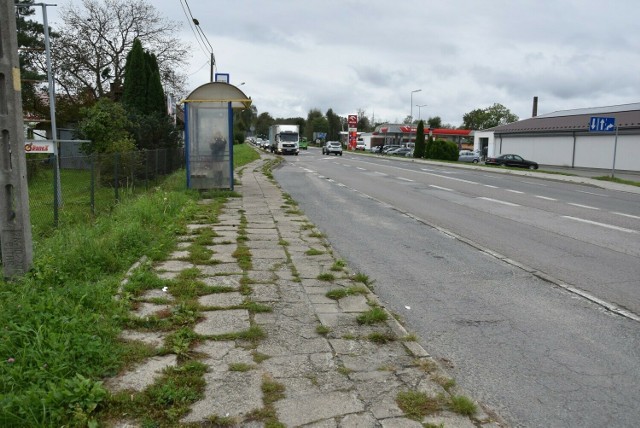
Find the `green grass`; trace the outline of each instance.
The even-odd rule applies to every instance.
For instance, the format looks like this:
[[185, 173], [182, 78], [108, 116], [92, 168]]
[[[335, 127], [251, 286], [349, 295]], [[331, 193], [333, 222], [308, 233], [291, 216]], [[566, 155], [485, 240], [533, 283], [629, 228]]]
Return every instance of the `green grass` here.
[[327, 297], [334, 300], [339, 300], [345, 297], [353, 295], [362, 294], [367, 294], [368, 290], [364, 287], [360, 286], [354, 286], [350, 287], [346, 287], [329, 290], [325, 295]]
[[601, 176], [597, 177], [592, 177], [597, 180], [613, 182], [623, 184], [635, 186], [640, 187], [640, 182], [629, 180], [608, 176]]
[[475, 414], [477, 410], [477, 406], [472, 400], [467, 397], [463, 396], [452, 396], [450, 402], [449, 406], [451, 410], [462, 415], [471, 416]]
[[313, 248], [311, 248], [305, 252], [305, 255], [311, 256], [320, 255], [324, 254], [326, 252]]
[[420, 420], [424, 417], [435, 413], [443, 409], [442, 399], [428, 396], [426, 393], [417, 391], [402, 391], [397, 394], [396, 399], [398, 406], [405, 414], [408, 417], [415, 420]]
[[329, 273], [322, 273], [317, 276], [317, 279], [322, 281], [331, 282], [335, 280], [335, 276], [333, 274]]
[[379, 307], [375, 307], [370, 310], [365, 312], [364, 312], [357, 317], [356, 320], [359, 324], [370, 325], [383, 322], [387, 320], [388, 316], [387, 312], [383, 309]]
[[240, 167], [260, 158], [260, 154], [248, 144], [238, 144], [233, 146], [234, 168]]
[[[35, 207], [34, 261], [31, 272], [9, 283], [0, 280], [0, 354], [3, 360], [0, 368], [0, 426], [95, 426], [99, 419], [125, 413], [140, 420], [144, 426], [176, 426], [190, 404], [200, 397], [205, 367], [190, 360], [190, 347], [198, 339], [189, 328], [198, 316], [198, 308], [192, 300], [210, 290], [198, 280], [199, 271], [190, 271], [171, 281], [161, 279], [144, 267], [137, 270], [123, 289], [123, 299], [114, 299], [126, 271], [144, 254], [152, 261], [164, 260], [175, 248], [177, 234], [186, 232], [186, 224], [202, 214], [215, 218], [224, 199], [235, 196], [230, 192], [210, 192], [216, 203], [206, 209], [198, 205], [199, 192], [187, 190], [184, 171], [178, 171], [148, 191], [122, 198], [119, 204], [99, 209], [96, 217], [89, 216], [85, 202], [75, 204], [71, 193], [64, 193], [64, 211], [60, 227], [52, 233], [40, 233], [45, 227], [37, 222], [38, 206], [46, 206], [50, 190], [50, 177], [40, 176], [30, 181], [30, 205]], [[147, 289], [165, 287], [176, 297], [174, 309], [136, 324], [142, 329], [159, 327], [171, 331], [165, 351], [178, 353], [180, 364], [146, 393], [108, 396], [101, 382], [105, 377], [113, 376], [127, 365], [152, 355], [154, 349], [119, 341], [118, 336], [121, 330], [131, 323], [128, 314], [135, 297]], [[253, 341], [265, 336], [263, 331], [254, 327], [237, 334], [238, 338]], [[63, 186], [85, 181], [86, 176], [82, 171], [62, 175]]]

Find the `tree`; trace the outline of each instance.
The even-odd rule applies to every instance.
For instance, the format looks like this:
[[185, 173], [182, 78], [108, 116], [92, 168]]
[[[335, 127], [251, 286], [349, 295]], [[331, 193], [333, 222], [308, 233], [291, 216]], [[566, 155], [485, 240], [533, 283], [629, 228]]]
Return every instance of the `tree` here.
[[434, 143], [434, 139], [432, 135], [430, 135], [427, 139], [425, 147], [424, 158], [429, 159], [433, 158], [432, 157], [433, 147]]
[[269, 127], [275, 123], [274, 119], [268, 112], [264, 112], [257, 117], [256, 122], [255, 129], [256, 135], [264, 137], [268, 137], [269, 133]]
[[42, 24], [26, 18], [33, 16], [35, 12], [31, 6], [33, 2], [29, 0], [20, 0], [16, 2], [20, 5], [16, 9], [16, 17], [17, 39], [19, 52], [20, 74], [22, 82], [21, 92], [23, 109], [26, 118], [32, 115], [49, 118], [49, 104], [45, 102], [47, 90], [46, 55], [44, 48], [44, 28]]
[[132, 48], [127, 55], [124, 71], [124, 82], [122, 96], [122, 101], [127, 109], [141, 113], [146, 112], [148, 83], [147, 67], [144, 49], [139, 39], [135, 39]]
[[313, 137], [315, 132], [328, 132], [328, 122], [320, 110], [316, 109], [311, 109], [308, 114], [304, 134], [308, 141], [313, 141]]
[[120, 103], [117, 103], [107, 98], [102, 98], [91, 107], [83, 110], [82, 113], [84, 117], [80, 122], [78, 126], [78, 131], [81, 138], [93, 141], [83, 145], [83, 152], [88, 154], [95, 153], [107, 153], [117, 151], [128, 151], [134, 149], [135, 144], [128, 129], [131, 125], [125, 110]]
[[185, 62], [187, 50], [179, 38], [174, 36], [179, 33], [179, 23], [163, 19], [154, 7], [145, 0], [82, 0], [82, 8], [70, 3], [62, 7], [62, 17], [64, 25], [59, 32], [59, 36], [52, 39], [54, 46], [52, 50], [57, 87], [71, 96], [88, 91], [95, 100], [109, 93], [117, 99], [119, 88], [124, 79], [124, 68], [127, 54], [132, 48], [136, 38], [156, 55], [161, 78], [171, 93], [183, 94], [186, 76], [178, 72]]
[[480, 130], [492, 128], [501, 125], [514, 122], [518, 120], [518, 116], [512, 113], [504, 106], [498, 103], [496, 103], [491, 106], [484, 109], [475, 109], [463, 116], [463, 128], [465, 129]]
[[357, 112], [358, 120], [357, 130], [364, 132], [368, 132], [371, 131], [371, 124], [369, 119], [366, 115], [366, 114], [365, 110], [360, 109], [359, 108]]
[[427, 119], [428, 127], [431, 129], [442, 128], [442, 121], [440, 117], [438, 116], [434, 116], [436, 117], [429, 117], [428, 121]]
[[424, 122], [420, 120], [417, 126], [415, 143], [413, 157], [416, 158], [423, 158], [424, 156], [426, 145], [425, 145]]
[[342, 130], [342, 124], [339, 116], [335, 114], [331, 108], [326, 111], [326, 117], [328, 125], [327, 139], [333, 141], [340, 141], [340, 133]]

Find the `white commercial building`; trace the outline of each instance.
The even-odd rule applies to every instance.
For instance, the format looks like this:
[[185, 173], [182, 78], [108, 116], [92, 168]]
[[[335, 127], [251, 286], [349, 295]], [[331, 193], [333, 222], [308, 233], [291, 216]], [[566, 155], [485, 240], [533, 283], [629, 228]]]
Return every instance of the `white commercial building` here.
[[[474, 150], [491, 157], [509, 153], [519, 154], [523, 157], [537, 162], [542, 165], [610, 169], [614, 164], [615, 151], [615, 168], [619, 170], [640, 171], [640, 103], [623, 105], [559, 111], [534, 117], [516, 122], [481, 131], [474, 131]], [[613, 117], [616, 126], [607, 126]], [[595, 123], [594, 118], [606, 119]]]

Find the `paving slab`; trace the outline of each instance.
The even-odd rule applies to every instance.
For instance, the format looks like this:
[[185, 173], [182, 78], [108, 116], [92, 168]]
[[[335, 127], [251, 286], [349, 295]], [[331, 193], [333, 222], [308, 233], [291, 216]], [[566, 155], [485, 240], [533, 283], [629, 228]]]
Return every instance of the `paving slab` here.
[[162, 376], [162, 371], [168, 367], [173, 367], [177, 365], [177, 359], [176, 355], [167, 355], [163, 356], [153, 357], [147, 360], [143, 363], [135, 367], [131, 370], [113, 378], [109, 379], [105, 382], [105, 387], [113, 393], [127, 390], [142, 391], [152, 384]]
[[217, 293], [201, 296], [198, 300], [199, 304], [206, 307], [222, 307], [220, 308], [238, 306], [244, 302], [245, 298], [243, 295], [238, 292], [228, 292], [224, 293]]
[[286, 399], [276, 402], [275, 406], [279, 420], [286, 426], [299, 426], [326, 419], [364, 411], [364, 405], [353, 393], [345, 392], [333, 392], [323, 394], [311, 395], [290, 399]]
[[234, 333], [238, 333], [250, 329], [249, 315], [248, 311], [244, 309], [234, 309], [232, 310], [206, 311], [202, 313], [204, 319], [195, 325], [194, 330], [197, 334], [206, 335], [220, 335]]

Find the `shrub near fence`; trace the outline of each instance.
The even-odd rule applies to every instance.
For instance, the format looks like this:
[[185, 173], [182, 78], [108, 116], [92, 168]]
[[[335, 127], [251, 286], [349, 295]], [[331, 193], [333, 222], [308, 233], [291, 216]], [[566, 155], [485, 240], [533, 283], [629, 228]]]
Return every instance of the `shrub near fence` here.
[[129, 198], [156, 185], [165, 176], [185, 166], [184, 149], [180, 148], [72, 157], [63, 157], [59, 159], [59, 181], [54, 167], [56, 160], [53, 156], [45, 159], [27, 158], [28, 181], [31, 224], [34, 237], [49, 235], [56, 228], [62, 225], [86, 222], [99, 213], [109, 212], [117, 203], [125, 198]]

